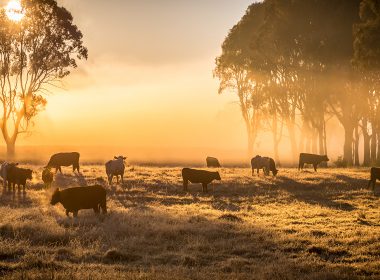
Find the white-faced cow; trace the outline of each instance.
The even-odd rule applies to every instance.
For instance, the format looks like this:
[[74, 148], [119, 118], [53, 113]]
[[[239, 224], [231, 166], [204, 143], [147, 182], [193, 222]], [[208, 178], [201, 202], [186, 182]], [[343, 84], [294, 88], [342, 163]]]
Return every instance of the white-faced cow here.
[[57, 173], [58, 169], [62, 174], [61, 166], [73, 166], [73, 173], [76, 169], [79, 173], [79, 160], [80, 154], [77, 152], [71, 152], [69, 153], [59, 153], [52, 155], [46, 167], [47, 168], [55, 168]]
[[105, 164], [106, 172], [109, 184], [111, 185], [112, 183], [113, 176], [116, 176], [117, 180], [117, 184], [119, 181], [119, 176], [121, 176], [121, 181], [123, 184], [123, 179], [125, 168], [125, 163], [126, 157], [122, 156], [114, 156], [114, 159], [109, 161]]

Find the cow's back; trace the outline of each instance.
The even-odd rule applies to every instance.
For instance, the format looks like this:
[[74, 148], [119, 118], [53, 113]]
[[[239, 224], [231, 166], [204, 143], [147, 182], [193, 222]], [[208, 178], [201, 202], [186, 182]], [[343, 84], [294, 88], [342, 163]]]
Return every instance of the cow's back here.
[[90, 209], [96, 206], [103, 201], [106, 197], [106, 191], [104, 187], [96, 185], [98, 186], [80, 187], [69, 188], [61, 191], [60, 195], [62, 204], [69, 209]]
[[213, 173], [209, 171], [203, 170], [193, 169], [189, 168], [186, 168], [182, 169], [182, 176], [184, 180], [188, 180], [193, 183], [208, 183], [212, 181], [213, 179]]
[[48, 166], [55, 166], [59, 165], [63, 166], [67, 166], [78, 163], [79, 161], [80, 154], [77, 152], [72, 152], [70, 153], [59, 153], [52, 155], [48, 164]]

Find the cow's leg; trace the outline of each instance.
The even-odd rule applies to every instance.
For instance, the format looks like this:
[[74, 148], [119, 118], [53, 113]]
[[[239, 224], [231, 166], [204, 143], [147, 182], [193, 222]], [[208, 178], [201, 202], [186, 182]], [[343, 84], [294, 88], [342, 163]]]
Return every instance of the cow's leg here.
[[117, 181], [117, 185], [119, 182], [119, 175], [116, 175]]
[[60, 165], [58, 168], [61, 174], [62, 174], [62, 170]]
[[106, 198], [104, 197], [105, 198], [101, 201], [100, 206], [102, 210], [102, 213], [105, 214], [107, 213]]
[[254, 176], [254, 168], [252, 168], [252, 176]]
[[299, 172], [301, 168], [301, 162], [299, 162], [298, 168]]
[[183, 180], [183, 185], [184, 191], [187, 191], [188, 189], [188, 180], [186, 179]]
[[370, 189], [371, 189], [372, 183], [372, 178], [371, 178], [368, 183], [367, 188]]
[[259, 174], [259, 168], [257, 168], [257, 174]]
[[96, 215], [97, 213], [97, 216], [100, 212], [99, 205], [98, 205], [93, 208], [93, 209]]
[[69, 217], [69, 210], [66, 210], [66, 216]]
[[316, 173], [317, 171], [317, 164], [313, 164], [313, 166]]
[[74, 210], [73, 212], [73, 216], [74, 218], [78, 217], [78, 210]]
[[207, 183], [202, 183], [202, 188], [204, 193], [207, 192]]

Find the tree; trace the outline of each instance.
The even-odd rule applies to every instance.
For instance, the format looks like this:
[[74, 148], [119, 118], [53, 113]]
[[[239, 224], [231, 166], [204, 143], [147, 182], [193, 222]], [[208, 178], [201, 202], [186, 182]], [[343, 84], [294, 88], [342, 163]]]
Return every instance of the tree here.
[[63, 7], [58, 7], [56, 0], [26, 1], [22, 2], [24, 16], [21, 21], [14, 21], [8, 18], [4, 10], [0, 10], [0, 102], [2, 110], [0, 120], [1, 131], [7, 146], [7, 153], [11, 158], [15, 153], [15, 144], [18, 136], [22, 133], [27, 133], [33, 124], [33, 120], [38, 113], [43, 110], [47, 102], [46, 96], [50, 88], [56, 86], [61, 79], [70, 74], [70, 69], [78, 67], [76, 60], [87, 59], [88, 53], [82, 42], [82, 33], [73, 23], [73, 16]]
[[255, 30], [259, 30], [260, 26], [263, 22], [264, 18], [263, 8], [263, 4], [259, 3], [255, 3], [250, 6], [247, 11], [245, 16], [232, 28], [222, 45], [222, 54], [216, 58], [216, 65], [213, 76], [219, 78], [220, 82], [219, 89], [219, 95], [227, 90], [232, 90], [237, 94], [242, 115], [245, 122], [248, 140], [248, 155], [253, 156], [253, 148], [261, 123], [262, 115], [260, 111], [264, 101], [261, 97], [261, 92], [262, 84], [259, 77], [255, 77], [253, 73], [250, 71], [251, 59], [249, 55], [249, 49], [252, 36], [255, 34]]

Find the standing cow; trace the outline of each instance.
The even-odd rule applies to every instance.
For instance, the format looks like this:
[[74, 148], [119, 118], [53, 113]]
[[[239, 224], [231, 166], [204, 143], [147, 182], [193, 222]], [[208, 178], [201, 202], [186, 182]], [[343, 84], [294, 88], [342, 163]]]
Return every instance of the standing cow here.
[[46, 167], [47, 168], [55, 168], [57, 173], [58, 169], [62, 174], [61, 166], [68, 166], [72, 165], [73, 167], [73, 171], [74, 173], [76, 169], [79, 173], [79, 160], [80, 154], [77, 152], [73, 152], [69, 153], [59, 153], [52, 155]]
[[77, 217], [79, 210], [84, 209], [93, 209], [97, 215], [100, 211], [101, 207], [103, 214], [107, 213], [106, 198], [106, 192], [105, 188], [99, 185], [83, 187], [75, 187], [62, 190], [62, 191], [57, 188], [52, 196], [51, 201], [51, 205], [54, 205], [58, 203], [62, 204], [66, 211], [66, 215], [69, 216], [69, 213], [73, 213], [73, 217]]
[[206, 159], [207, 167], [212, 167], [210, 168], [214, 167], [217, 168], [221, 167], [221, 166], [217, 158], [213, 157], [207, 157]]
[[117, 156], [119, 157], [114, 156], [114, 160], [112, 160], [108, 161], [105, 165], [107, 177], [110, 186], [112, 183], [113, 176], [116, 176], [117, 180], [117, 184], [119, 181], [119, 176], [121, 176], [121, 181], [123, 184], [123, 179], [125, 168], [125, 163], [126, 157], [122, 156]]
[[3, 181], [3, 185], [5, 188], [8, 184], [8, 176], [9, 170], [13, 167], [17, 166], [18, 164], [19, 163], [15, 163], [3, 162], [0, 167], [0, 176], [2, 177]]
[[374, 191], [375, 190], [376, 180], [380, 180], [380, 168], [372, 167], [370, 171], [370, 179], [368, 183], [368, 187], [369, 189], [372, 185], [372, 191]]
[[25, 192], [26, 181], [29, 179], [30, 181], [32, 178], [32, 171], [33, 170], [29, 169], [20, 168], [14, 165], [13, 165], [8, 169], [7, 180], [9, 189], [13, 184], [13, 189], [14, 191], [17, 184], [19, 191], [21, 186], [23, 187], [23, 191]]
[[207, 185], [213, 181], [214, 180], [221, 180], [221, 178], [219, 172], [213, 172], [188, 168], [183, 168], [182, 170], [182, 174], [184, 191], [187, 191], [188, 181], [192, 183], [201, 183], [202, 185], [203, 192], [207, 192]]
[[306, 164], [312, 164], [314, 168], [315, 171], [317, 171], [317, 166], [322, 162], [328, 162], [329, 160], [330, 159], [326, 156], [328, 155], [320, 155], [304, 153], [300, 153], [299, 160], [299, 165], [298, 170], [303, 169], [305, 163]]
[[257, 156], [251, 159], [252, 176], [254, 175], [254, 171], [256, 168], [258, 175], [260, 169], [263, 169], [265, 175], [269, 175], [270, 171], [272, 172], [273, 176], [276, 176], [278, 172], [275, 162], [272, 158], [268, 157], [262, 157], [258, 155]]

